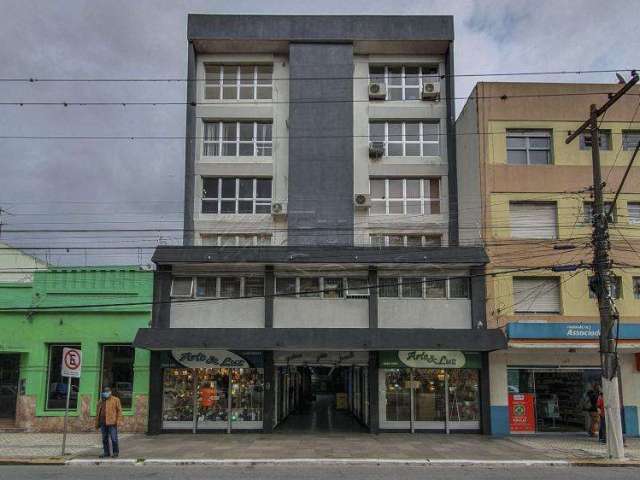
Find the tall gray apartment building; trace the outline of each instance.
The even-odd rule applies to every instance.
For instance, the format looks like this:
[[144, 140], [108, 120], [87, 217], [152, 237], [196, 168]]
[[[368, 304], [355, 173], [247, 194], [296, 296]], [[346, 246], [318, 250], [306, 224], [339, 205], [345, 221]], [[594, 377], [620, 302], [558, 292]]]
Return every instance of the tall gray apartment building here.
[[136, 346], [152, 350], [149, 432], [340, 430], [397, 431], [489, 431], [488, 352], [506, 347], [502, 331], [486, 329], [484, 266], [488, 260], [483, 248], [458, 246], [453, 73], [453, 16], [290, 16], [190, 15], [188, 19], [188, 62], [185, 183], [185, 246], [167, 246], [156, 249], [155, 303], [152, 326], [137, 333]]

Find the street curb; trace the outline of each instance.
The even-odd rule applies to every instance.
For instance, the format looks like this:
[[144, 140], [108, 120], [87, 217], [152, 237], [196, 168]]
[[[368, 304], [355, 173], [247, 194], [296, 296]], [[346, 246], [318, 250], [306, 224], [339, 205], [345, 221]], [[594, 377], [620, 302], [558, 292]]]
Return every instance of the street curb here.
[[36, 457], [32, 458], [18, 457], [11, 458], [0, 458], [0, 466], [19, 465], [65, 465], [67, 461], [61, 457], [52, 457], [48, 458]]

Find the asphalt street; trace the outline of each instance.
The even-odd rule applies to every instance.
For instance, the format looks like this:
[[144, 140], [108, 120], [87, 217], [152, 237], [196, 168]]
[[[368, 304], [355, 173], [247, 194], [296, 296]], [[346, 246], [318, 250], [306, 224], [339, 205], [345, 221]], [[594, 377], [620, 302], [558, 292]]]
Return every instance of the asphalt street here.
[[217, 466], [63, 466], [56, 467], [46, 466], [0, 466], [0, 480], [70, 480], [112, 480], [134, 479], [171, 480], [277, 480], [282, 479], [329, 480], [342, 479], [365, 480], [387, 480], [391, 479], [414, 480], [460, 480], [499, 480], [503, 479], [536, 480], [543, 478], [547, 480], [586, 479], [600, 480], [604, 477], [608, 480], [639, 479], [640, 469], [636, 467], [615, 468], [611, 467], [586, 468], [576, 467], [484, 467], [382, 466], [291, 466], [281, 467], [269, 465], [248, 467], [230, 466], [221, 467]]

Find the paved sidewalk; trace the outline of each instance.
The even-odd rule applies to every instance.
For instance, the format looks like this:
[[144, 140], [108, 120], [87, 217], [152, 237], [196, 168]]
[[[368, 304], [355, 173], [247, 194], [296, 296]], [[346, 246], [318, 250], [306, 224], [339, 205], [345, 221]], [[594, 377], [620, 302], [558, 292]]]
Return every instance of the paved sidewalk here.
[[[606, 447], [585, 436], [518, 436], [498, 438], [467, 434], [456, 435], [388, 433], [378, 435], [362, 434], [248, 434], [167, 434], [156, 436], [133, 434], [121, 434], [121, 455], [123, 459], [221, 460], [253, 459], [258, 460], [281, 459], [339, 459], [343, 460], [376, 459], [417, 461], [434, 460], [518, 461], [587, 460], [606, 459]], [[57, 457], [60, 453], [61, 434], [41, 434], [10, 433], [0, 435], [0, 459]], [[95, 459], [101, 452], [101, 442], [98, 433], [69, 434], [67, 441], [68, 450], [76, 459]], [[627, 458], [640, 461], [640, 439], [627, 439]]]

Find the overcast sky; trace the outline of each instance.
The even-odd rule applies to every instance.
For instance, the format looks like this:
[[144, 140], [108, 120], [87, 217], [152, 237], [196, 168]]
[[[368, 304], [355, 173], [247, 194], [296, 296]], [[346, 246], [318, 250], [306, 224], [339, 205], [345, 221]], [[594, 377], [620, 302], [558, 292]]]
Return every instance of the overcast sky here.
[[[173, 78], [186, 76], [186, 22], [188, 13], [285, 14], [451, 14], [455, 16], [455, 66], [457, 74], [470, 73], [606, 69], [640, 67], [640, 0], [504, 0], [392, 1], [366, 0], [307, 2], [302, 0], [148, 1], [0, 0], [0, 78]], [[5, 210], [3, 240], [22, 247], [133, 247], [180, 243], [182, 228], [184, 140], [14, 140], [0, 139], [0, 208]], [[185, 106], [84, 106], [12, 107], [0, 105], [0, 135], [66, 136], [184, 136]], [[0, 102], [25, 101], [185, 101], [185, 83], [0, 83]], [[95, 250], [63, 252], [52, 250], [50, 260], [68, 264], [147, 263], [150, 250], [110, 250], [97, 255]], [[8, 233], [8, 229], [126, 229], [161, 228], [167, 231], [110, 234], [34, 232], [26, 234]], [[515, 80], [613, 82], [613, 74], [509, 78]], [[457, 96], [467, 96], [478, 78], [456, 78]]]

